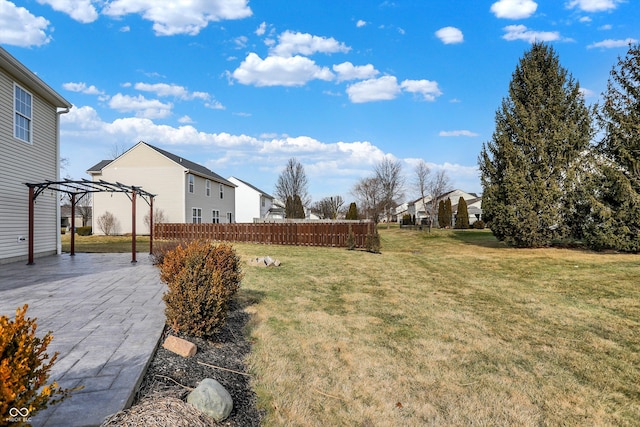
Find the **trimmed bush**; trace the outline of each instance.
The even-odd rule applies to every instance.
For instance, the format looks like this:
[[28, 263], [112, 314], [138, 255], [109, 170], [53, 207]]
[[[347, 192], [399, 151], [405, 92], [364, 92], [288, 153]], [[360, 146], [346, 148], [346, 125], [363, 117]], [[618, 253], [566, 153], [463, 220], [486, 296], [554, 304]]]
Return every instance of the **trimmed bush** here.
[[[4, 315], [0, 316], [0, 421], [4, 423], [7, 419], [16, 425], [20, 425], [37, 412], [61, 401], [70, 395], [71, 389], [61, 389], [55, 381], [50, 384], [46, 384], [54, 363], [58, 355], [57, 351], [50, 357], [46, 350], [53, 337], [50, 331], [42, 338], [38, 338], [35, 334], [37, 326], [36, 319], [24, 318], [29, 305], [25, 305], [16, 310], [15, 320], [11, 320]], [[21, 411], [17, 416], [15, 410]], [[26, 408], [27, 413], [21, 412]]]
[[76, 231], [77, 235], [82, 236], [90, 236], [92, 233], [92, 227], [90, 226], [85, 226], [83, 227], [76, 227]]
[[348, 250], [354, 250], [356, 245], [355, 240], [355, 235], [352, 229], [351, 223], [350, 225], [349, 223], [348, 231], [348, 235], [346, 241], [346, 245]]
[[226, 320], [229, 303], [239, 288], [242, 277], [240, 266], [240, 260], [232, 246], [225, 244], [214, 245], [210, 242], [200, 240], [181, 245], [166, 253], [161, 267], [161, 280], [167, 283], [169, 289], [163, 296], [166, 306], [165, 311], [167, 322], [175, 331], [198, 337], [211, 337], [221, 329]]
[[475, 229], [484, 229], [485, 227], [485, 223], [481, 220], [477, 220], [479, 221], [473, 222], [475, 223], [471, 226]]

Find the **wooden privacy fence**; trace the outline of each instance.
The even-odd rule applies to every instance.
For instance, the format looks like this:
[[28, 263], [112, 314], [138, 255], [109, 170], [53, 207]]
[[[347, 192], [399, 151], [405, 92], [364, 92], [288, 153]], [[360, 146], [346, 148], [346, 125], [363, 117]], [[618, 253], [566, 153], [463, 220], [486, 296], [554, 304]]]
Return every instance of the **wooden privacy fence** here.
[[373, 222], [281, 222], [279, 223], [246, 223], [224, 224], [198, 224], [160, 223], [154, 225], [154, 238], [165, 240], [183, 240], [206, 239], [220, 241], [286, 245], [346, 247], [350, 227], [354, 235], [355, 247], [361, 248], [366, 246], [366, 236], [373, 232]]

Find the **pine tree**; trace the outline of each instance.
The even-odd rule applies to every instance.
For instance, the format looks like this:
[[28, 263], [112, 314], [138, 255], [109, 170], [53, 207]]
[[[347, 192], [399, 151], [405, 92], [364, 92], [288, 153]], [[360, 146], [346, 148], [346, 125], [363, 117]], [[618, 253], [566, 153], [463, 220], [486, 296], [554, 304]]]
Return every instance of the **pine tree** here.
[[455, 224], [455, 229], [469, 229], [469, 218], [468, 209], [466, 201], [463, 197], [459, 197], [458, 206]]
[[549, 245], [554, 239], [571, 237], [571, 222], [575, 220], [574, 210], [571, 201], [581, 177], [577, 175], [581, 155], [587, 151], [592, 134], [591, 115], [584, 102], [579, 85], [560, 64], [558, 57], [552, 48], [542, 43], [534, 43], [521, 59], [513, 74], [509, 87], [509, 96], [503, 99], [501, 107], [496, 113], [496, 128], [490, 141], [484, 144], [479, 159], [483, 192], [483, 216], [498, 239], [519, 247], [536, 247]]
[[440, 200], [438, 206], [438, 224], [439, 228], [445, 228], [446, 221], [445, 204], [444, 200]]
[[640, 43], [630, 47], [625, 58], [619, 59], [617, 66], [612, 70], [606, 91], [603, 95], [603, 103], [598, 112], [598, 123], [605, 137], [596, 146], [601, 173], [595, 177], [595, 197], [592, 213], [587, 222], [585, 229], [585, 240], [588, 246], [597, 249], [613, 249], [632, 252], [640, 252]]
[[349, 209], [346, 215], [345, 219], [350, 220], [357, 220], [359, 216], [357, 206], [355, 202], [352, 202], [349, 207]]
[[444, 219], [443, 223], [445, 228], [450, 228], [452, 225], [452, 216], [453, 216], [451, 199], [447, 198], [445, 201], [444, 206]]

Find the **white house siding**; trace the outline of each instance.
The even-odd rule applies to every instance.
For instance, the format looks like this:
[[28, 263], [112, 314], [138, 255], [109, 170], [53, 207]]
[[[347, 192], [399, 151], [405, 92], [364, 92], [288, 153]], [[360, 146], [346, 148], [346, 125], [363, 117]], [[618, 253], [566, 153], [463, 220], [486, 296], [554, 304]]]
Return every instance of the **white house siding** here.
[[234, 177], [230, 177], [229, 180], [230, 181], [237, 186], [235, 190], [236, 210], [236, 222], [241, 223], [252, 223], [255, 218], [265, 218], [272, 206], [272, 199], [265, 197], [263, 193], [248, 185], [244, 182]]
[[[14, 138], [13, 130], [14, 116], [14, 78], [0, 67], [0, 263], [26, 259], [28, 255], [28, 241], [18, 241], [20, 237], [28, 238], [28, 188], [24, 183], [38, 183], [47, 180], [57, 180], [59, 176], [59, 159], [57, 138], [58, 132], [58, 121], [57, 108], [42, 98], [38, 93], [22, 82], [16, 82], [32, 95], [32, 144]], [[35, 257], [56, 253], [58, 249], [59, 227], [58, 194], [45, 191], [36, 199], [34, 221], [35, 226], [34, 239], [34, 253]]]

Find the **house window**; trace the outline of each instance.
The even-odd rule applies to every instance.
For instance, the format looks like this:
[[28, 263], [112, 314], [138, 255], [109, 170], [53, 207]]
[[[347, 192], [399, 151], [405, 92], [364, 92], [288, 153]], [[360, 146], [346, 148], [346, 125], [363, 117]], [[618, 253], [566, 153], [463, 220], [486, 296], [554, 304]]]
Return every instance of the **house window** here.
[[200, 208], [192, 208], [192, 223], [195, 224], [201, 224], [202, 222], [202, 209]]
[[261, 203], [262, 207], [265, 207], [265, 198], [263, 197], [261, 197]]
[[219, 187], [220, 195], [220, 199], [223, 199], [224, 195], [224, 188], [223, 184], [220, 184]]
[[228, 223], [232, 223], [233, 221], [233, 216], [231, 212], [228, 212], [227, 215], [227, 221]]
[[209, 197], [211, 196], [211, 182], [210, 180], [206, 180], [205, 183], [205, 188], [206, 196]]
[[219, 210], [213, 210], [212, 213], [212, 223], [220, 223], [220, 214]]
[[194, 177], [192, 174], [188, 174], [188, 189], [189, 193], [194, 193], [195, 182]]
[[15, 108], [14, 117], [14, 136], [19, 139], [29, 143], [31, 143], [32, 125], [32, 95], [17, 85], [14, 85], [15, 90], [14, 103]]

